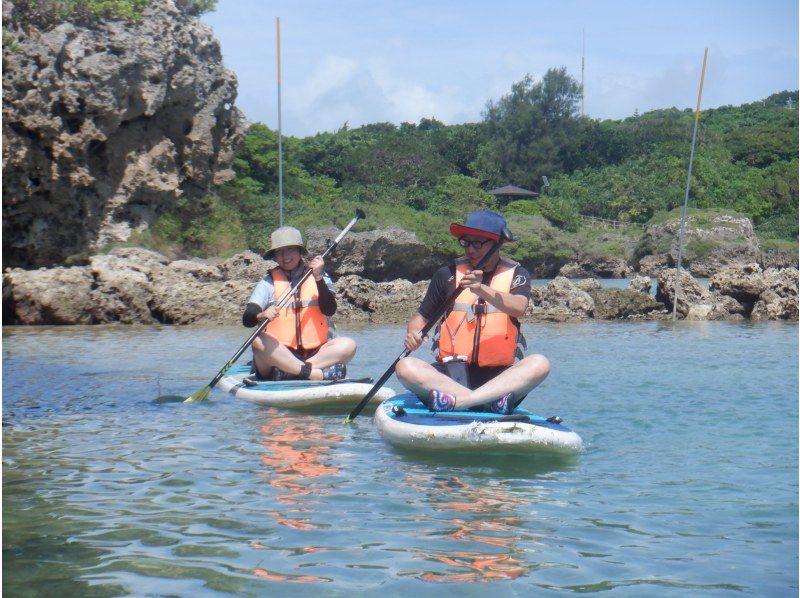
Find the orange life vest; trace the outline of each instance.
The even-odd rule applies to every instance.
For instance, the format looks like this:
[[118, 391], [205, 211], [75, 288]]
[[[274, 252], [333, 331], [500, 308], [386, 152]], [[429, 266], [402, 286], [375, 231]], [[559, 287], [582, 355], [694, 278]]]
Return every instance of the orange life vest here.
[[[450, 356], [467, 356], [467, 363], [481, 366], [508, 366], [514, 363], [517, 350], [518, 329], [509, 315], [490, 304], [482, 301], [470, 290], [465, 288], [458, 294], [452, 309], [448, 314], [440, 329], [438, 359], [442, 360]], [[495, 270], [489, 286], [496, 291], [506, 293], [510, 291], [517, 262], [502, 257]], [[457, 286], [470, 269], [469, 261], [465, 258], [460, 258], [456, 263], [455, 284]], [[474, 351], [476, 334], [479, 334], [477, 360]]]
[[[309, 276], [300, 287], [293, 298], [279, 312], [277, 317], [268, 323], [266, 328], [267, 332], [284, 345], [296, 349], [315, 349], [328, 341], [328, 319], [322, 312], [319, 305], [319, 300], [316, 282], [313, 277]], [[271, 270], [275, 301], [279, 301], [291, 288], [290, 281], [281, 269], [277, 268]]]

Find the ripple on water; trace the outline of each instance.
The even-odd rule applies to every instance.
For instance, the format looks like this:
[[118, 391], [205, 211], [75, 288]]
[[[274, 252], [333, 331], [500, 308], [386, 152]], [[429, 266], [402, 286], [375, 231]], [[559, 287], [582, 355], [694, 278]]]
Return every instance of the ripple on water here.
[[[297, 414], [257, 407], [215, 391], [207, 403], [154, 405], [151, 400], [164, 392], [186, 395], [202, 387], [243, 339], [242, 329], [114, 328], [26, 329], [4, 334], [3, 424], [3, 484], [4, 590], [10, 595], [34, 591], [80, 595], [181, 595], [301, 595], [370, 593], [439, 595], [443, 592], [518, 594], [612, 591], [626, 595], [786, 595], [797, 590], [797, 326], [622, 324], [527, 325], [530, 349], [550, 357], [553, 373], [524, 403], [534, 412], [559, 415], [584, 438], [586, 450], [579, 456], [560, 460], [499, 456], [432, 455], [393, 449], [382, 441], [368, 415], [345, 427], [340, 414]], [[401, 348], [401, 327], [350, 330], [361, 346], [352, 373], [377, 376]], [[756, 359], [758, 376], [748, 367]]]

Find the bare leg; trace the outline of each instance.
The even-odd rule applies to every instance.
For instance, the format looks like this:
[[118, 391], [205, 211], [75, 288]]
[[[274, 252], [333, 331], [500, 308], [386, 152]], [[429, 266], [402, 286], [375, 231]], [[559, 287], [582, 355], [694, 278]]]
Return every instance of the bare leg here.
[[286, 373], [297, 376], [300, 373], [303, 362], [298, 359], [291, 351], [272, 336], [267, 333], [261, 333], [253, 342], [252, 346], [254, 362], [258, 373], [261, 377], [267, 377], [271, 372], [273, 367], [277, 367]]
[[[254, 341], [252, 346], [255, 365], [260, 376], [265, 377], [269, 375], [273, 367], [277, 367], [288, 374], [296, 376], [300, 373], [304, 362], [299, 359], [287, 348], [270, 335], [262, 332]], [[348, 363], [353, 357], [356, 350], [356, 342], [347, 337], [337, 337], [324, 344], [317, 353], [307, 361], [314, 367], [308, 377], [313, 380], [323, 380], [322, 368], [327, 367], [335, 363]]]
[[347, 363], [351, 361], [355, 354], [356, 350], [356, 342], [352, 339], [348, 337], [336, 337], [323, 344], [317, 353], [307, 360], [315, 368], [324, 368], [337, 363]]
[[395, 369], [396, 376], [405, 388], [422, 398], [427, 399], [430, 391], [436, 389], [455, 396], [462, 396], [469, 393], [469, 389], [459, 384], [444, 374], [435, 369], [432, 365], [420, 359], [413, 357], [406, 357], [398, 362]]
[[550, 361], [542, 355], [536, 354], [526, 357], [515, 363], [497, 376], [463, 397], [456, 395], [456, 408], [468, 408], [495, 400], [509, 392], [513, 392], [516, 399], [519, 400], [541, 383], [548, 375], [550, 371]]
[[475, 390], [471, 390], [457, 383], [425, 362], [416, 358], [409, 357], [398, 362], [395, 372], [401, 383], [409, 390], [418, 396], [426, 398], [433, 389], [455, 396], [456, 402], [456, 409], [461, 410], [493, 401], [510, 392], [518, 399], [524, 396], [544, 380], [550, 372], [550, 364], [546, 357], [537, 354], [528, 356], [514, 364], [494, 378]]

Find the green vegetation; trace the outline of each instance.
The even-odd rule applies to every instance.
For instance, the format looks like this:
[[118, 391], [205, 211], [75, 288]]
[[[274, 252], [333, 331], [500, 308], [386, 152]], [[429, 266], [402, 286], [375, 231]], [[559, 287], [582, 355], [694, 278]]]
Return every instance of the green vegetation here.
[[[692, 110], [659, 110], [618, 121], [597, 121], [579, 116], [580, 86], [562, 69], [552, 69], [538, 82], [527, 76], [498, 101], [488, 103], [481, 122], [447, 126], [432, 118], [418, 123], [379, 123], [306, 137], [284, 139], [284, 221], [300, 228], [346, 224], [358, 206], [370, 216], [363, 226], [375, 228], [397, 226], [416, 232], [418, 237], [433, 248], [456, 251], [446, 226], [477, 207], [501, 210], [523, 238], [511, 252], [518, 257], [573, 255], [576, 250], [598, 255], [621, 255], [639, 242], [639, 251], [647, 250], [640, 225], [676, 210], [683, 204], [693, 121]], [[795, 246], [798, 234], [798, 92], [777, 93], [761, 102], [706, 111], [701, 118], [690, 195], [692, 209], [740, 213], [752, 219], [758, 235], [772, 247]], [[235, 158], [236, 180], [219, 187], [203, 202], [181, 203], [157, 225], [156, 232], [192, 252], [210, 254], [248, 248], [264, 250], [270, 232], [278, 223], [277, 133], [261, 123], [252, 125]], [[580, 216], [590, 216], [632, 223], [614, 236], [589, 232]], [[486, 190], [510, 183], [541, 193], [534, 199], [498, 200]], [[542, 187], [542, 175], [549, 177], [550, 186]]]
[[[139, 21], [151, 0], [15, 0], [12, 20], [24, 27], [30, 27], [45, 30], [65, 21], [89, 23], [105, 19], [120, 19], [130, 21]], [[213, 11], [218, 0], [176, 0], [176, 5], [186, 13], [195, 15]]]

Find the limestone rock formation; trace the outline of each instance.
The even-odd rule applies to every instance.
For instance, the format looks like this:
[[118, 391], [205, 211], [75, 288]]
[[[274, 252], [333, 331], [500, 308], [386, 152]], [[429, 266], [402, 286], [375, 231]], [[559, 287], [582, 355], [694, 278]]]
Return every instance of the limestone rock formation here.
[[[761, 255], [758, 242], [749, 218], [726, 213], [710, 215], [704, 214], [700, 217], [689, 214], [687, 219], [684, 237], [684, 252], [682, 258], [682, 267], [687, 269], [692, 275], [699, 277], [707, 277], [722, 268], [733, 264], [757, 261]], [[643, 236], [639, 251], [640, 255], [639, 271], [644, 274], [656, 276], [661, 268], [675, 268], [678, 257], [678, 242], [680, 230], [680, 216], [675, 214], [671, 218], [662, 223], [648, 225]]]
[[71, 256], [89, 254], [105, 244], [127, 240], [133, 231], [147, 228], [159, 212], [182, 197], [192, 200], [207, 192], [212, 185], [230, 179], [234, 147], [245, 130], [242, 115], [233, 105], [236, 94], [236, 77], [223, 66], [220, 48], [210, 29], [175, 0], [152, 0], [139, 21], [58, 22], [36, 26], [26, 17], [33, 4], [3, 0], [3, 237], [4, 265], [30, 268], [64, 263]]
[[[336, 276], [355, 274], [376, 282], [390, 281], [401, 278], [413, 282], [428, 279], [437, 268], [448, 260], [446, 256], [433, 254], [417, 239], [415, 234], [401, 229], [392, 228], [362, 232], [352, 232], [343, 238], [335, 250], [326, 259], [326, 270]], [[325, 249], [326, 241], [335, 239], [340, 231], [334, 228], [327, 229], [313, 229], [308, 232], [307, 247], [311, 254], [321, 254]]]

